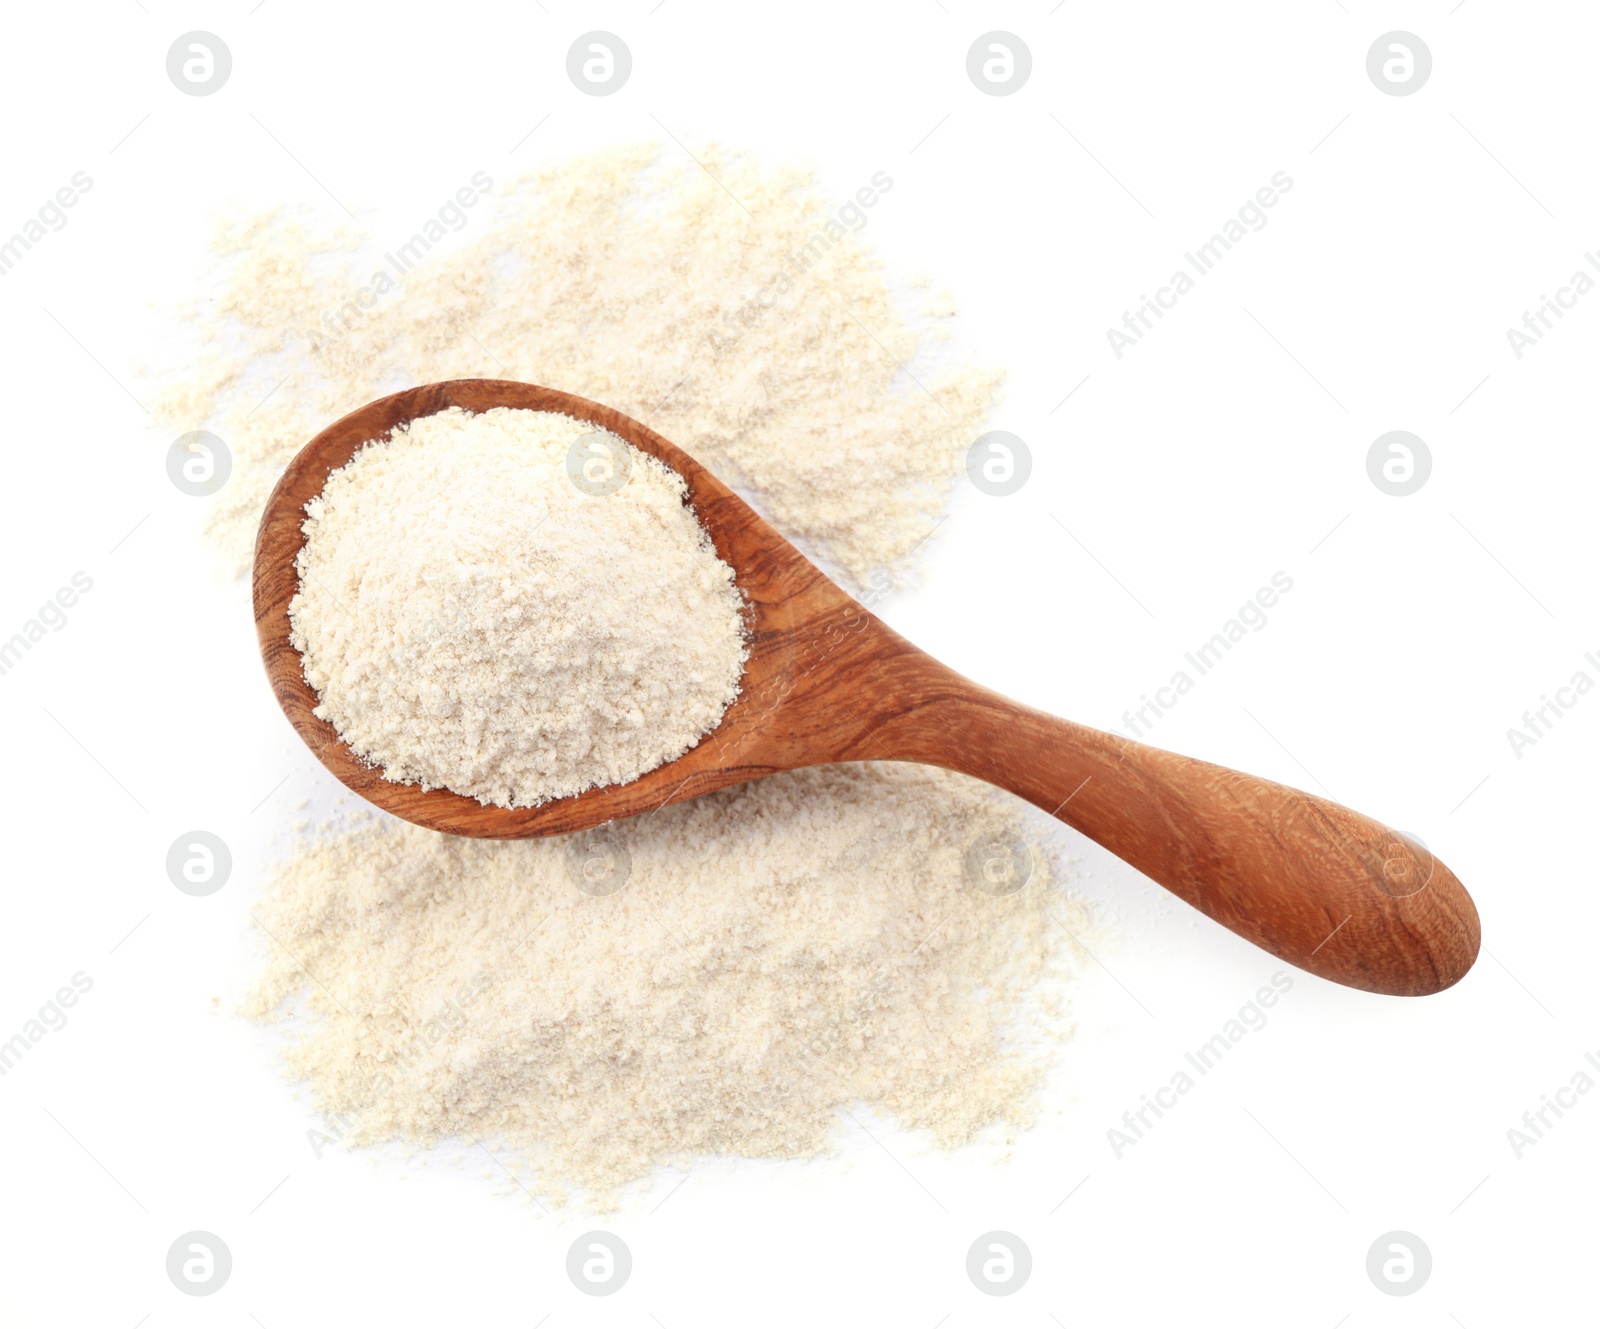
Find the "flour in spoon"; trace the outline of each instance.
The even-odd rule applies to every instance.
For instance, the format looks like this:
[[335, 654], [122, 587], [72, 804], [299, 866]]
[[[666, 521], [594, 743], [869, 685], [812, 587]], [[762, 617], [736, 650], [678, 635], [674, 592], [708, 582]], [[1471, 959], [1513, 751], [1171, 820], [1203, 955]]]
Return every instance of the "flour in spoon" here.
[[500, 408], [476, 414], [454, 409], [418, 420], [362, 448], [306, 507], [298, 592], [290, 604], [291, 636], [324, 717], [355, 752], [394, 781], [449, 789], [501, 807], [530, 806], [597, 786], [628, 782], [689, 750], [716, 725], [737, 694], [747, 653], [741, 592], [686, 501], [686, 485], [671, 468], [582, 421], [557, 413]]

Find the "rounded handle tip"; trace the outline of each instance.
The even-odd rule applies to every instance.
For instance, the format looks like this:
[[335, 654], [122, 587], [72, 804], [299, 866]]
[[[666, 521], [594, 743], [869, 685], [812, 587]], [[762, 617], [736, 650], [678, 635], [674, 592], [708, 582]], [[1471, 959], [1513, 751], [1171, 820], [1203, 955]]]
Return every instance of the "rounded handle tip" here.
[[1457, 876], [1421, 842], [1334, 804], [1302, 794], [1313, 820], [1325, 823], [1329, 844], [1355, 871], [1333, 898], [1344, 900], [1345, 917], [1303, 957], [1286, 950], [1284, 958], [1311, 972], [1349, 986], [1392, 995], [1423, 996], [1443, 991], [1458, 983], [1475, 964], [1481, 945], [1481, 922], [1473, 900]]

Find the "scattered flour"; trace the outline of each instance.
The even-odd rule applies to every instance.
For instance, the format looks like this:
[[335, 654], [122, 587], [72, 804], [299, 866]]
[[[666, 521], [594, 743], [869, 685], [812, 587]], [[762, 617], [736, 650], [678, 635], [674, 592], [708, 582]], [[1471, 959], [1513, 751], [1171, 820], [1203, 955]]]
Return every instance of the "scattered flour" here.
[[675, 471], [608, 434], [606, 447], [619, 451], [614, 492], [588, 492], [568, 472], [587, 455], [594, 427], [560, 413], [505, 409], [473, 413], [451, 408], [362, 448], [306, 507], [299, 590], [290, 605], [291, 638], [320, 702], [316, 714], [330, 721], [353, 750], [397, 782], [444, 788], [503, 807], [529, 806], [605, 784], [624, 783], [686, 752], [715, 726], [737, 694], [745, 657], [741, 594], [686, 501], [686, 485]]
[[877, 203], [856, 231], [812, 172], [696, 147], [703, 168], [672, 144], [616, 148], [551, 164], [517, 180], [489, 183], [458, 236], [437, 245], [412, 236], [414, 262], [401, 275], [391, 260], [408, 237], [386, 233], [380, 241], [322, 220], [277, 212], [229, 220], [215, 242], [224, 264], [212, 294], [187, 311], [198, 342], [176, 381], [155, 392], [155, 414], [176, 432], [206, 427], [221, 436], [233, 453], [233, 475], [214, 501], [210, 532], [237, 568], [247, 567], [259, 514], [284, 465], [316, 430], [388, 391], [459, 377], [509, 378], [551, 386], [605, 403], [651, 426], [746, 493], [764, 516], [851, 583], [905, 560], [941, 518], [966, 450], [982, 432], [1000, 374], [948, 352], [951, 298], [920, 283], [893, 288], [870, 246], [878, 221], [901, 205], [889, 175], [874, 176]]
[[286, 1053], [293, 1074], [308, 1081], [322, 1119], [307, 1135], [317, 1152], [339, 1144], [480, 1142], [507, 1153], [525, 1187], [548, 1203], [576, 1185], [592, 1207], [607, 1207], [624, 1184], [709, 1154], [797, 1159], [825, 1152], [853, 1109], [879, 1109], [948, 1148], [994, 1123], [1025, 1123], [1051, 1038], [1066, 1029], [1058, 997], [1071, 908], [1037, 847], [1032, 879], [1018, 894], [995, 896], [973, 887], [962, 864], [974, 839], [1024, 833], [1023, 806], [970, 779], [927, 768], [866, 764], [779, 774], [607, 828], [609, 861], [624, 887], [598, 898], [577, 888], [576, 838], [499, 843], [444, 836], [389, 819], [315, 840], [278, 868], [255, 912], [271, 959], [249, 1011], [261, 1020], [284, 1018], [299, 995], [310, 1009]]

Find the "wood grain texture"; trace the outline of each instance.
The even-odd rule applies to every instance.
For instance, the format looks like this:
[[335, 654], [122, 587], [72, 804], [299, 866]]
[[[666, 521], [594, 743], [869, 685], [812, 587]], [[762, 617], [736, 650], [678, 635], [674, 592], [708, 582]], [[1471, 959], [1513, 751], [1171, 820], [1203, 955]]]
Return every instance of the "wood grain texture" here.
[[[1014, 703], [956, 674], [907, 642], [828, 579], [704, 467], [653, 431], [608, 407], [548, 388], [498, 380], [459, 380], [410, 389], [368, 404], [323, 430], [294, 458], [271, 496], [257, 535], [253, 586], [257, 631], [269, 681], [289, 720], [320, 760], [350, 789], [397, 816], [444, 833], [520, 839], [584, 829], [783, 770], [840, 761], [904, 760], [956, 769], [1010, 790], [1092, 838], [1212, 918], [1288, 963], [1337, 982], [1376, 992], [1416, 996], [1448, 988], [1470, 969], [1479, 946], [1479, 919], [1470, 897], [1450, 870], [1417, 845], [1369, 818], [1301, 791], [1109, 735]], [[690, 752], [626, 785], [599, 788], [533, 808], [503, 809], [446, 791], [393, 783], [356, 757], [314, 709], [317, 701], [289, 639], [288, 605], [295, 592], [305, 504], [361, 446], [399, 424], [452, 406], [560, 411], [609, 430], [683, 475], [691, 505], [750, 603], [751, 649], [739, 697], [716, 728]]]

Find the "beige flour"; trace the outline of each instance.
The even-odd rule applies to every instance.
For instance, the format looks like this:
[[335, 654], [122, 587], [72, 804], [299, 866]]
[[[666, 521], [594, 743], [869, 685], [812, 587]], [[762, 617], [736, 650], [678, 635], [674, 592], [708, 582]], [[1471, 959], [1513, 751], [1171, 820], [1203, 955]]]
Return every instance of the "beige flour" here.
[[919, 288], [895, 294], [869, 244], [877, 219], [903, 206], [886, 172], [855, 183], [876, 201], [870, 210], [830, 197], [811, 172], [698, 149], [704, 170], [675, 146], [643, 145], [578, 157], [499, 184], [462, 215], [465, 229], [430, 248], [420, 233], [403, 276], [392, 261], [410, 237], [387, 234], [377, 241], [320, 221], [271, 214], [229, 223], [216, 242], [225, 262], [217, 293], [190, 311], [200, 344], [178, 383], [158, 395], [157, 415], [176, 431], [206, 427], [222, 437], [234, 454], [233, 476], [216, 499], [211, 529], [237, 567], [245, 567], [264, 500], [288, 459], [322, 426], [389, 390], [456, 377], [510, 378], [553, 386], [601, 401], [647, 423], [746, 492], [763, 515], [856, 583], [907, 556], [933, 529], [944, 509], [964, 452], [982, 430], [999, 375], [967, 363], [933, 364], [949, 329], [949, 298]]
[[[865, 765], [779, 775], [612, 827], [610, 846], [586, 837], [505, 843], [450, 839], [371, 813], [370, 824], [314, 837], [273, 869], [254, 910], [269, 959], [250, 1009], [259, 1019], [286, 1019], [287, 1060], [321, 1109], [312, 1145], [456, 1140], [495, 1148], [546, 1201], [574, 1185], [598, 1203], [662, 1165], [714, 1154], [802, 1158], [825, 1151], [865, 1103], [948, 1146], [1028, 1115], [1051, 1035], [1063, 1032], [1064, 897], [1037, 847], [1028, 887], [1009, 897], [974, 888], [969, 851], [988, 861], [1039, 814], [964, 778], [921, 768]], [[910, 556], [941, 518], [963, 452], [982, 429], [998, 375], [970, 365], [932, 367], [950, 312], [943, 297], [895, 294], [867, 243], [899, 196], [883, 185], [860, 233], [809, 171], [696, 150], [707, 170], [677, 152], [637, 146], [551, 164], [479, 201], [459, 239], [430, 249], [388, 290], [374, 276], [406, 236], [375, 243], [319, 222], [276, 215], [230, 224], [218, 240], [226, 264], [215, 293], [191, 311], [201, 351], [160, 403], [174, 431], [208, 427], [226, 438], [236, 465], [212, 518], [212, 535], [242, 568], [267, 494], [288, 458], [323, 425], [388, 390], [458, 376], [510, 377], [557, 386], [611, 404], [657, 429], [745, 491], [779, 529], [856, 581]]]
[[290, 605], [291, 638], [326, 718], [356, 753], [398, 782], [445, 788], [499, 806], [529, 806], [601, 785], [627, 782], [687, 751], [715, 726], [737, 694], [745, 657], [741, 594], [686, 501], [684, 479], [661, 462], [571, 416], [500, 408], [477, 414], [453, 409], [420, 419], [361, 449], [307, 505], [297, 593]]
[[771, 777], [608, 828], [609, 844], [571, 839], [500, 843], [442, 836], [387, 819], [312, 844], [278, 868], [255, 912], [271, 956], [251, 1012], [273, 1019], [302, 995], [311, 1016], [287, 1051], [292, 1072], [309, 1081], [322, 1120], [308, 1134], [315, 1148], [396, 1140], [426, 1146], [448, 1139], [508, 1151], [525, 1187], [548, 1202], [573, 1184], [603, 1207], [625, 1183], [708, 1154], [801, 1159], [822, 1152], [863, 1103], [950, 1147], [990, 1124], [1025, 1120], [1047, 1038], [1065, 1027], [1050, 978], [1067, 950], [1068, 907], [1038, 848], [1030, 881], [1016, 894], [988, 894], [969, 865], [973, 842], [1008, 844], [1024, 830], [1022, 805], [966, 778], [921, 767], [837, 766]]

